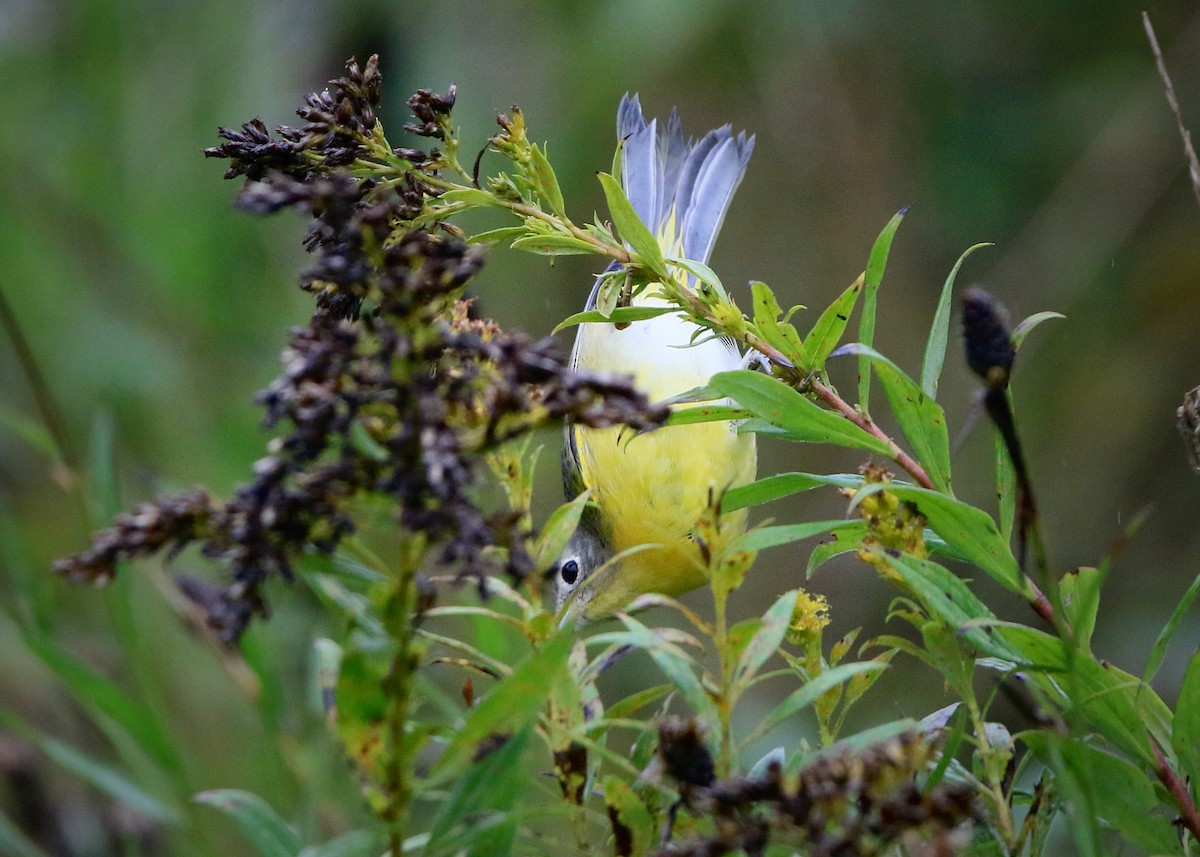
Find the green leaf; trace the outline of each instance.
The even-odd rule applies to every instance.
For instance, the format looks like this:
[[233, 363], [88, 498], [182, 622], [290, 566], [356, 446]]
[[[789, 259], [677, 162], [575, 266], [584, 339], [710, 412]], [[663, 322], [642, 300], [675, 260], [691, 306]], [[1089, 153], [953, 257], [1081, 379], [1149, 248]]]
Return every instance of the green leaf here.
[[1090, 642], [1095, 626], [1100, 600], [1100, 592], [1103, 576], [1098, 568], [1082, 567], [1064, 575], [1059, 582], [1061, 599], [1065, 609], [1066, 617], [1083, 652], [1090, 652]]
[[662, 684], [637, 691], [609, 706], [606, 711], [606, 717], [613, 719], [620, 719], [630, 717], [644, 707], [666, 696], [674, 687], [669, 684]]
[[563, 196], [556, 175], [547, 158], [545, 144], [541, 148], [536, 145], [530, 145], [530, 160], [534, 178], [541, 196], [553, 213], [565, 216], [565, 206]]
[[1076, 853], [1082, 857], [1100, 857], [1099, 817], [1095, 794], [1094, 782], [1068, 761], [1061, 751], [1062, 742], [1045, 733], [1031, 733], [1023, 734], [1023, 739], [1054, 773], [1057, 789], [1073, 810], [1073, 819], [1068, 828], [1074, 840]]
[[884, 441], [868, 433], [843, 417], [822, 408], [783, 382], [759, 373], [746, 370], [717, 373], [710, 379], [709, 386], [740, 404], [768, 422], [786, 431], [789, 439], [805, 442], [829, 443], [859, 449], [886, 456], [890, 454], [890, 449]]
[[[498, 747], [475, 761], [458, 781], [444, 800], [440, 801], [440, 808], [430, 831], [430, 847], [438, 847], [450, 832], [461, 825], [472, 827], [481, 815], [492, 813], [505, 815], [519, 800], [529, 781], [527, 777], [513, 776], [513, 772], [522, 770], [520, 762], [529, 744], [533, 728], [531, 723], [508, 738]], [[512, 832], [501, 826], [489, 832], [483, 843], [471, 837], [468, 854], [499, 853], [494, 837], [511, 840]], [[481, 850], [486, 845], [491, 850]]]
[[630, 279], [629, 269], [621, 268], [621, 269], [601, 275], [598, 284], [594, 309], [605, 319], [611, 320], [612, 315], [617, 309], [626, 286]]
[[758, 505], [818, 487], [831, 486], [846, 488], [858, 488], [863, 482], [862, 476], [857, 474], [824, 475], [795, 472], [771, 475], [748, 484], [731, 489], [724, 494], [722, 500], [722, 511], [727, 512]]
[[326, 842], [304, 848], [298, 857], [375, 857], [384, 851], [385, 844], [382, 836], [366, 830], [353, 830]]
[[780, 596], [762, 617], [760, 626], [741, 653], [734, 670], [732, 696], [736, 699], [766, 661], [776, 650], [786, 635], [794, 610], [798, 593], [795, 589]]
[[[1006, 442], [1000, 430], [994, 430], [995, 479], [1001, 537], [1006, 544], [1011, 544], [1016, 508], [1017, 486], [1015, 466]], [[1010, 410], [1013, 405], [1011, 394], [1008, 394]]]
[[479, 207], [503, 207], [503, 203], [492, 194], [478, 188], [461, 188], [443, 192], [437, 199], [449, 204], [460, 204], [466, 207], [474, 208]]
[[462, 773], [484, 742], [496, 736], [511, 736], [536, 719], [543, 708], [553, 682], [573, 680], [566, 674], [565, 667], [574, 637], [572, 631], [562, 631], [513, 670], [512, 674], [496, 685], [469, 713], [463, 727], [453, 737], [431, 771], [429, 785], [440, 785]]
[[75, 698], [91, 712], [103, 714], [134, 739], [143, 752], [165, 769], [179, 771], [181, 763], [174, 746], [158, 727], [157, 721], [143, 703], [129, 695], [114, 682], [59, 645], [52, 637], [31, 631], [22, 636], [28, 647], [63, 683]]
[[916, 486], [893, 483], [873, 483], [862, 486], [851, 501], [851, 508], [857, 506], [865, 496], [885, 490], [914, 503], [931, 528], [955, 550], [1006, 588], [1023, 596], [1028, 594], [1025, 580], [1007, 542], [1003, 539], [992, 518], [980, 509], [943, 494]]
[[[895, 233], [907, 210], [906, 206], [892, 218], [877, 238], [872, 248], [865, 273], [865, 292], [863, 296], [863, 308], [860, 320], [858, 342], [872, 347], [876, 319], [877, 293], [883, 277], [889, 252]], [[859, 406], [863, 412], [869, 412], [870, 372], [867, 358], [860, 358], [859, 369]]]
[[513, 241], [528, 235], [530, 230], [523, 226], [508, 226], [485, 231], [471, 236], [468, 241], [473, 244], [496, 244]]
[[744, 409], [725, 405], [706, 405], [702, 406], [690, 406], [673, 408], [665, 424], [669, 426], [688, 425], [724, 421], [745, 419], [751, 416], [750, 412]]
[[696, 278], [699, 282], [712, 288], [723, 299], [727, 299], [727, 293], [720, 279], [712, 268], [701, 262], [680, 257], [666, 257], [664, 261], [669, 264], [679, 267]]
[[811, 754], [795, 754], [785, 767], [784, 773], [789, 775], [817, 760], [844, 755], [856, 754], [869, 747], [880, 744], [897, 736], [917, 729], [919, 724], [910, 718], [903, 718], [863, 730], [840, 740]]
[[182, 819], [178, 809], [152, 795], [115, 768], [61, 741], [43, 734], [14, 713], [0, 710], [0, 725], [37, 747], [60, 766], [115, 800], [149, 818], [167, 825], [177, 825]]
[[1046, 763], [1061, 770], [1048, 750], [1049, 745], [1053, 745], [1081, 791], [1085, 791], [1088, 805], [1075, 807], [1077, 814], [1088, 813], [1122, 836], [1144, 853], [1155, 854], [1179, 854], [1180, 842], [1171, 821], [1172, 811], [1159, 800], [1152, 781], [1143, 770], [1126, 760], [1079, 740], [1066, 739], [1048, 732], [1029, 732], [1023, 736], [1026, 744]]
[[261, 857], [298, 857], [303, 847], [303, 843], [295, 832], [264, 799], [250, 792], [233, 789], [220, 789], [201, 792], [193, 798], [195, 802], [213, 807], [227, 814], [238, 824], [246, 838]]
[[738, 538], [732, 547], [738, 550], [758, 551], [772, 547], [788, 544], [830, 532], [847, 523], [844, 519], [826, 521], [806, 522], [799, 524], [764, 526], [753, 529]]
[[0, 408], [0, 426], [6, 427], [24, 440], [27, 444], [40, 452], [53, 461], [62, 461], [61, 453], [52, 434], [38, 422], [21, 414]]
[[887, 664], [871, 661], [843, 664], [824, 671], [794, 691], [758, 722], [757, 726], [739, 743], [744, 747], [749, 745], [779, 724], [810, 706], [825, 693], [847, 682], [855, 676], [866, 672], [881, 671], [887, 668]]
[[1185, 774], [1194, 782], [1200, 782], [1200, 652], [1196, 652], [1190, 660], [1177, 699], [1171, 743]]
[[870, 528], [866, 521], [857, 521], [844, 524], [830, 531], [831, 540], [820, 543], [814, 547], [810, 553], [805, 573], [806, 579], [810, 579], [817, 569], [826, 562], [836, 556], [856, 551], [862, 547], [863, 541], [870, 533]]
[[675, 644], [667, 640], [660, 631], [652, 630], [631, 616], [621, 614], [620, 619], [627, 630], [595, 635], [588, 640], [589, 644], [606, 644], [615, 643], [632, 646], [645, 651], [680, 693], [696, 715], [706, 723], [715, 724], [717, 720], [716, 707], [696, 673], [694, 660]]
[[935, 488], [945, 494], [950, 494], [950, 457], [948, 433], [944, 411], [936, 401], [924, 393], [921, 388], [889, 359], [868, 346], [854, 343], [842, 347], [834, 354], [853, 353], [872, 361], [882, 384], [890, 407], [902, 431], [912, 447], [918, 461], [922, 464]]
[[535, 570], [545, 570], [558, 560], [575, 530], [584, 511], [590, 496], [590, 489], [585, 491], [572, 500], [558, 507], [550, 516], [542, 528], [533, 551]]
[[1170, 641], [1196, 597], [1200, 592], [1200, 574], [1193, 581], [1173, 612], [1170, 618], [1158, 636], [1150, 652], [1143, 675], [1143, 680], [1149, 683], [1157, 673], [1161, 665]]
[[756, 327], [765, 340], [795, 364], [810, 368], [804, 361], [804, 345], [794, 326], [780, 319], [782, 311], [773, 293], [765, 283], [756, 281], [751, 283], [751, 289], [754, 315], [753, 320]]
[[957, 630], [976, 649], [991, 655], [1013, 661], [1021, 661], [1018, 651], [990, 626], [996, 619], [994, 613], [975, 596], [965, 582], [937, 563], [910, 555], [869, 547], [870, 551], [880, 558], [902, 578], [933, 616], [939, 618]]
[[628, 306], [630, 307], [615, 307], [608, 316], [597, 310], [581, 311], [570, 316], [554, 328], [553, 333], [557, 333], [562, 330], [579, 324], [590, 323], [602, 323], [625, 324], [654, 318], [664, 315], [681, 312], [677, 307]]
[[1013, 331], [1012, 338], [1014, 349], [1018, 349], [1023, 342], [1024, 338], [1038, 325], [1047, 320], [1054, 319], [1064, 319], [1067, 317], [1061, 313], [1050, 311], [1044, 311], [1035, 314], [1020, 322]]
[[644, 265], [663, 280], [670, 278], [658, 241], [648, 227], [641, 221], [617, 179], [605, 173], [598, 173], [610, 214], [620, 236], [637, 254]]
[[807, 371], [819, 371], [824, 368], [826, 360], [841, 340], [852, 312], [863, 289], [864, 277], [859, 277], [824, 311], [804, 340], [802, 364]]
[[931, 327], [924, 356], [921, 375], [921, 389], [931, 399], [936, 399], [940, 374], [943, 367], [947, 347], [951, 314], [953, 285], [961, 267], [966, 258], [980, 248], [994, 246], [989, 243], [978, 243], [967, 249], [959, 258], [953, 267], [944, 284]]
[[588, 255], [598, 253], [597, 248], [591, 244], [573, 236], [557, 234], [534, 234], [518, 238], [512, 242], [511, 247], [515, 249], [528, 251], [541, 255]]

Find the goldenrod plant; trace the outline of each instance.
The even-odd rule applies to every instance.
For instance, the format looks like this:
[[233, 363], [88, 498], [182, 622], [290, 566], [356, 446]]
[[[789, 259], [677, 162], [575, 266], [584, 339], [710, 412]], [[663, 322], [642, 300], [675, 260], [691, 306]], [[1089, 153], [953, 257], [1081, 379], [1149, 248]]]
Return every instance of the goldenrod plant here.
[[[1149, 685], [1200, 584], [1194, 584], [1168, 619], [1141, 675], [1096, 658], [1090, 646], [1112, 553], [1064, 573], [1047, 552], [1009, 388], [1012, 364], [1028, 332], [1056, 313], [1037, 313], [1011, 330], [994, 298], [972, 289], [956, 304], [956, 277], [973, 246], [952, 266], [929, 326], [923, 364], [909, 372], [873, 347], [888, 257], [903, 211], [883, 227], [860, 274], [827, 309], [783, 308], [769, 286], [727, 287], [707, 262], [724, 204], [696, 244], [686, 237], [682, 199], [654, 197], [659, 218], [648, 217], [618, 146], [611, 171], [598, 175], [608, 210], [590, 217], [565, 199], [548, 154], [515, 107], [487, 140], [464, 140], [453, 116], [456, 92], [417, 91], [405, 130], [426, 140], [425, 148], [398, 147], [379, 121], [382, 82], [375, 56], [306, 98], [298, 129], [249, 121], [209, 150], [242, 183], [237, 205], [257, 215], [297, 209], [310, 221], [303, 240], [314, 261], [300, 276], [315, 305], [307, 326], [291, 331], [280, 374], [259, 396], [272, 437], [244, 486], [224, 500], [203, 489], [165, 495], [123, 515], [55, 569], [75, 581], [100, 584], [185, 555], [210, 559], [209, 572], [174, 575], [185, 602], [234, 664], [245, 629], [302, 586], [322, 601], [338, 633], [310, 639], [323, 714], [368, 812], [336, 837], [238, 787], [183, 795], [187, 770], [152, 711], [42, 643], [45, 660], [91, 694], [86, 709], [123, 759], [103, 767], [0, 707], [0, 722], [157, 827], [193, 829], [194, 854], [212, 853], [196, 810], [226, 812], [245, 831], [245, 852], [272, 857], [355, 855], [688, 855], [1049, 854], [1069, 836], [1078, 853], [1195, 854], [1200, 833], [1200, 660], [1192, 659], [1174, 710]], [[543, 521], [535, 521], [533, 468], [563, 423], [626, 448], [650, 438], [677, 439], [706, 475], [681, 542], [688, 585], [632, 584], [595, 616], [572, 610], [572, 592], [550, 597], [582, 529], [597, 521], [596, 479], [567, 478], [570, 497]], [[737, 359], [684, 388], [647, 396], [645, 380], [570, 359], [552, 339], [535, 339], [479, 317], [468, 294], [490, 248], [596, 257], [597, 281], [589, 305], [559, 326], [623, 332], [671, 318], [690, 346], [723, 349]], [[949, 431], [937, 388], [960, 304], [968, 365], [981, 377], [984, 408], [995, 428], [997, 517], [955, 496]], [[854, 554], [895, 588], [886, 636], [825, 636], [839, 605], [809, 590], [808, 578], [834, 555]], [[751, 450], [755, 442], [838, 446], [861, 455], [862, 467], [848, 474], [722, 470], [704, 456]], [[808, 561], [761, 615], [738, 615], [732, 596], [753, 576], [758, 553], [811, 539]], [[943, 710], [899, 712], [881, 700], [877, 679], [903, 658], [918, 662], [957, 699]], [[804, 491], [842, 492], [846, 514], [832, 520], [743, 523], [767, 503]], [[642, 659], [637, 686], [614, 697], [601, 678], [625, 658]], [[814, 737], [752, 753], [783, 726], [803, 721]], [[5, 819], [0, 839], [16, 855], [44, 852]], [[724, 132], [733, 168], [744, 168], [751, 140]], [[830, 370], [840, 362], [858, 371], [851, 390], [838, 390]], [[673, 596], [703, 586], [712, 609], [696, 610]], [[673, 118], [661, 145], [668, 169], [679, 126]], [[479, 233], [461, 215], [480, 210], [496, 223]], [[720, 190], [730, 196], [741, 175], [728, 172]], [[761, 691], [783, 687], [768, 708]], [[1017, 702], [1002, 721], [998, 700]]]

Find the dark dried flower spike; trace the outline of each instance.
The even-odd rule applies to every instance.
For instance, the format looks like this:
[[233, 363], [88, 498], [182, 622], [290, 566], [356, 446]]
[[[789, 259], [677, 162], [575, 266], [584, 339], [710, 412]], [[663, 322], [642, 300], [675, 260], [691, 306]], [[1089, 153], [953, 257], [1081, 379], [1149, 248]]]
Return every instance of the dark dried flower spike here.
[[668, 717], [659, 724], [659, 754], [669, 775], [684, 786], [707, 787], [715, 781], [715, 765], [696, 720]]
[[444, 139], [444, 132], [442, 126], [442, 119], [448, 116], [454, 105], [456, 98], [456, 85], [452, 84], [444, 96], [427, 89], [420, 89], [406, 102], [418, 122], [405, 124], [404, 128], [411, 133], [423, 136]]
[[962, 319], [967, 363], [971, 370], [991, 386], [1007, 387], [1016, 352], [1009, 330], [1005, 311], [1002, 306], [992, 295], [980, 288], [971, 288], [964, 294]]

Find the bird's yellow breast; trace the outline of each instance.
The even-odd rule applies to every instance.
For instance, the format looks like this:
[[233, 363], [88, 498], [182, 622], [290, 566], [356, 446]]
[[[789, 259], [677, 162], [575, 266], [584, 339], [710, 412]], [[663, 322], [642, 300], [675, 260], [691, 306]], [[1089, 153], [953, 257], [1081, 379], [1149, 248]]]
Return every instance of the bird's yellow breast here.
[[[605, 613], [648, 591], [677, 596], [705, 583], [704, 563], [690, 536], [711, 495], [751, 481], [756, 473], [755, 436], [738, 434], [734, 423], [721, 422], [666, 427], [635, 435], [629, 428], [591, 429], [577, 425], [574, 429], [581, 473], [599, 510], [605, 531], [615, 554], [640, 545], [657, 545], [625, 558], [587, 609], [589, 613]], [[706, 384], [714, 373], [739, 368], [742, 358], [728, 343], [716, 339], [688, 348], [697, 327], [674, 316], [662, 316], [618, 330], [611, 325], [587, 325], [580, 333], [577, 351], [578, 367], [633, 375], [637, 386], [658, 402]], [[727, 537], [741, 532], [745, 515], [736, 512], [722, 519], [722, 531]]]

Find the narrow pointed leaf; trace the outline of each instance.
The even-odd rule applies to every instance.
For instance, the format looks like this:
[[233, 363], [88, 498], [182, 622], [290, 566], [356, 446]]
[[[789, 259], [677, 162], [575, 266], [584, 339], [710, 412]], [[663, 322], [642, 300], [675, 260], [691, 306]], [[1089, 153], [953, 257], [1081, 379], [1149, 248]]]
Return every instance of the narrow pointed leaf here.
[[761, 335], [774, 347], [795, 364], [809, 368], [807, 363], [803, 363], [804, 345], [799, 334], [793, 325], [781, 319], [782, 311], [773, 293], [764, 282], [751, 282], [751, 290], [754, 314], [753, 320]]
[[752, 530], [739, 537], [733, 548], [739, 550], [758, 551], [802, 540], [830, 532], [847, 523], [844, 519], [826, 521], [806, 522], [799, 524], [764, 526]]
[[264, 799], [249, 792], [233, 789], [221, 789], [202, 792], [193, 797], [196, 802], [216, 808], [227, 814], [238, 824], [246, 838], [261, 857], [297, 857], [303, 848], [303, 843], [295, 832]]
[[1160, 633], [1151, 649], [1143, 675], [1143, 680], [1149, 683], [1156, 675], [1161, 665], [1171, 639], [1200, 591], [1200, 574], [1192, 582]]
[[541, 531], [534, 549], [535, 570], [549, 569], [562, 553], [571, 536], [575, 531], [590, 496], [590, 490], [586, 490], [574, 499], [558, 507], [550, 516]]
[[858, 488], [862, 484], [863, 478], [857, 474], [824, 475], [795, 472], [771, 475], [746, 485], [731, 489], [724, 494], [722, 500], [722, 510], [726, 512], [758, 505], [818, 487], [826, 486]]
[[841, 340], [847, 326], [851, 314], [863, 290], [865, 276], [860, 276], [824, 311], [804, 340], [803, 366], [810, 371], [818, 371], [824, 368], [825, 362]]
[[557, 333], [565, 329], [576, 325], [588, 323], [604, 323], [625, 324], [654, 318], [664, 315], [681, 312], [677, 307], [628, 306], [614, 308], [608, 316], [597, 310], [588, 310], [573, 314], [555, 327], [553, 333]]
[[648, 227], [641, 221], [617, 179], [605, 173], [599, 173], [598, 177], [603, 189], [610, 214], [620, 236], [638, 255], [644, 265], [657, 275], [665, 279], [669, 277], [661, 250], [657, 240]]
[[574, 637], [572, 633], [565, 631], [557, 635], [513, 670], [512, 674], [496, 685], [469, 713], [465, 724], [451, 739], [443, 754], [434, 765], [430, 777], [431, 783], [443, 783], [462, 773], [486, 739], [511, 736], [536, 719], [540, 713], [553, 683], [570, 679], [563, 673]]
[[563, 196], [555, 173], [548, 160], [544, 143], [543, 146], [531, 145], [530, 152], [532, 169], [542, 198], [553, 213], [561, 215], [565, 215], [565, 208]]
[[929, 398], [936, 400], [940, 374], [943, 367], [947, 347], [951, 314], [953, 286], [960, 269], [966, 258], [979, 249], [993, 245], [989, 243], [979, 243], [967, 249], [959, 258], [953, 267], [944, 284], [931, 327], [922, 364], [921, 381], [921, 388]]
[[993, 519], [980, 509], [943, 494], [916, 486], [891, 483], [874, 483], [863, 486], [852, 501], [852, 506], [856, 506], [868, 494], [886, 490], [914, 503], [932, 529], [960, 555], [965, 557], [1006, 588], [1023, 596], [1027, 596], [1027, 585], [1009, 546], [1000, 533]]
[[1061, 313], [1050, 311], [1044, 311], [1035, 314], [1025, 319], [1014, 328], [1012, 335], [1013, 344], [1015, 349], [1019, 349], [1025, 337], [1037, 326], [1045, 321], [1053, 319], [1064, 319], [1067, 317]]
[[665, 426], [690, 425], [714, 422], [746, 419], [752, 416], [751, 412], [745, 409], [726, 405], [705, 405], [673, 408]]
[[763, 718], [758, 724], [741, 742], [742, 746], [747, 746], [770, 731], [771, 729], [815, 703], [823, 694], [847, 682], [856, 675], [867, 672], [884, 670], [888, 665], [872, 661], [865, 661], [839, 665], [823, 672], [792, 693]]
[[776, 650], [786, 635], [795, 606], [798, 594], [795, 589], [779, 597], [762, 617], [761, 624], [742, 652], [735, 668], [733, 680], [736, 698], [767, 660]]
[[[868, 346], [872, 346], [876, 319], [877, 293], [883, 277], [891, 245], [896, 232], [907, 210], [906, 206], [892, 218], [877, 238], [872, 248], [865, 273], [865, 287], [859, 329], [858, 341]], [[869, 412], [870, 375], [868, 361], [864, 358], [860, 358], [859, 371], [859, 407], [865, 412]]]
[[809, 442], [821, 442], [865, 450], [879, 455], [889, 455], [890, 450], [884, 441], [868, 433], [844, 418], [819, 406], [784, 383], [757, 372], [741, 370], [716, 374], [710, 381], [709, 386], [753, 412], [760, 418], [786, 431], [786, 436], [794, 440]]
[[853, 353], [872, 361], [884, 390], [890, 408], [918, 460], [925, 469], [933, 485], [942, 493], [950, 494], [950, 454], [948, 433], [945, 414], [941, 406], [890, 360], [870, 347], [855, 343], [841, 347], [835, 354]]
[[869, 527], [866, 521], [854, 521], [830, 530], [831, 539], [820, 543], [811, 550], [805, 573], [806, 579], [810, 579], [819, 567], [836, 556], [856, 551], [861, 548], [864, 540], [869, 533]]
[[597, 253], [597, 249], [589, 243], [572, 236], [557, 234], [535, 234], [518, 238], [509, 245], [514, 249], [529, 251], [541, 255], [588, 255]]
[[1200, 782], [1200, 653], [1195, 653], [1189, 663], [1177, 699], [1171, 743], [1185, 774], [1194, 782]]

